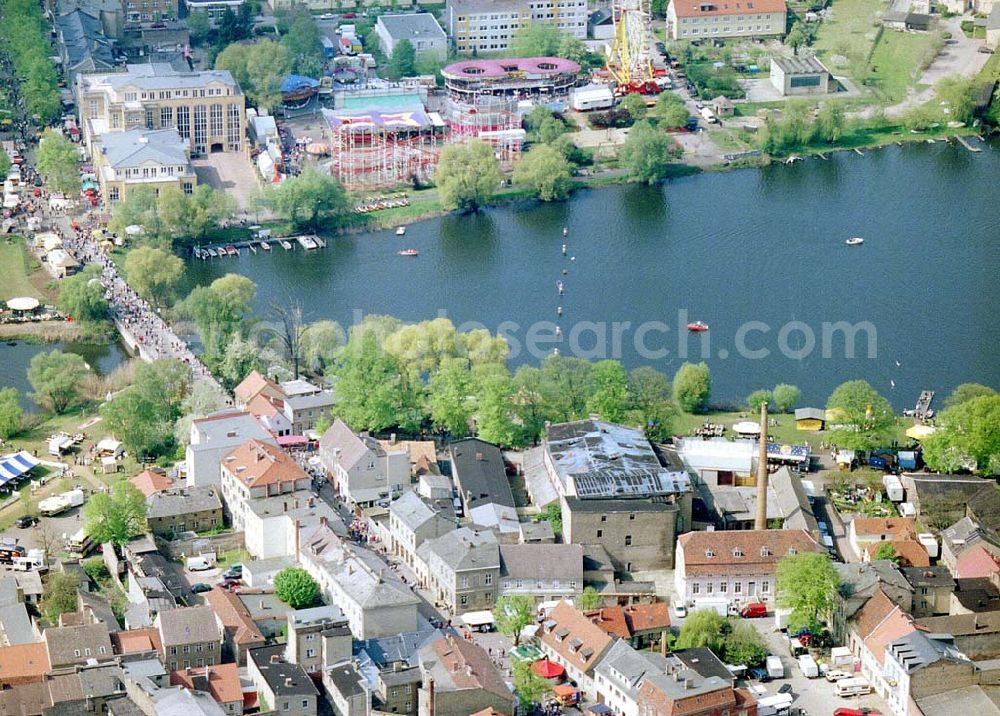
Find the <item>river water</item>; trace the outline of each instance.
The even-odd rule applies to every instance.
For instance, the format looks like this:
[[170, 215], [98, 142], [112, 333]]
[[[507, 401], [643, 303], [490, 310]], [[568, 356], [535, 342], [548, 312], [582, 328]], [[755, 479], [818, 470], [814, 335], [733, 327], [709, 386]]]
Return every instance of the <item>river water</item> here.
[[[506, 205], [469, 216], [448, 216], [409, 226], [404, 238], [387, 231], [331, 238], [328, 249], [310, 253], [300, 249], [189, 263], [191, 283], [206, 283], [227, 272], [243, 273], [259, 285], [257, 311], [265, 318], [270, 305], [298, 300], [311, 321], [327, 317], [348, 325], [361, 312], [393, 315], [409, 322], [445, 314], [457, 324], [474, 321], [514, 337], [516, 364], [559, 350], [594, 358], [619, 357], [630, 367], [649, 363], [672, 374], [683, 360], [707, 360], [712, 370], [714, 402], [736, 402], [752, 390], [788, 381], [803, 389], [803, 404], [822, 405], [833, 388], [845, 379], [866, 378], [899, 408], [911, 406], [922, 388], [946, 392], [961, 382], [976, 381], [1000, 387], [1000, 290], [1000, 151], [977, 153], [941, 143], [890, 147], [860, 156], [845, 151], [791, 165], [689, 176], [657, 187], [627, 186], [580, 192], [566, 203]], [[550, 337], [560, 305], [562, 342], [536, 341], [535, 351], [525, 349], [531, 330]], [[708, 322], [711, 331], [696, 336], [683, 328], [693, 319]], [[855, 336], [853, 358], [838, 322], [848, 323]], [[866, 240], [861, 247], [847, 247], [843, 241], [856, 235]], [[419, 258], [401, 257], [398, 249], [418, 248]], [[559, 280], [565, 281], [566, 295], [557, 294]]]
[[31, 359], [37, 354], [57, 350], [79, 354], [97, 375], [107, 375], [129, 358], [123, 346], [117, 341], [105, 344], [80, 343], [76, 342], [64, 343], [31, 343], [17, 340], [13, 346], [0, 342], [0, 387], [15, 387], [19, 392], [23, 409], [35, 413], [39, 408], [29, 396], [32, 389], [27, 377], [27, 373]]

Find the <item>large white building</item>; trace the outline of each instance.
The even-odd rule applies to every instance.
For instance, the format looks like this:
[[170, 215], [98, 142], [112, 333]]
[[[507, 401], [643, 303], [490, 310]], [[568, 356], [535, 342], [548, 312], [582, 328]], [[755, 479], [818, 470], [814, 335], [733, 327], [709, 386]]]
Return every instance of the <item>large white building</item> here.
[[521, 28], [536, 23], [549, 24], [576, 38], [585, 39], [587, 35], [588, 12], [586, 0], [447, 0], [444, 16], [448, 34], [459, 53], [479, 52], [494, 53], [507, 51], [514, 37]]
[[220, 465], [225, 457], [234, 449], [252, 439], [277, 446], [274, 438], [253, 415], [242, 410], [227, 409], [192, 421], [189, 434], [189, 443], [185, 453], [187, 487], [214, 486], [218, 487], [221, 483]]
[[341, 499], [348, 503], [365, 507], [383, 500], [387, 501], [399, 494], [410, 484], [410, 467], [408, 451], [403, 447], [387, 449], [376, 440], [366, 434], [356, 435], [339, 417], [319, 440], [319, 456], [325, 468], [330, 472], [333, 483]]
[[734, 2], [723, 0], [670, 0], [667, 10], [667, 24], [670, 37], [675, 40], [711, 38], [716, 39], [751, 37], [759, 38], [781, 36], [786, 33], [787, 9], [785, 0], [754, 0], [747, 2]]

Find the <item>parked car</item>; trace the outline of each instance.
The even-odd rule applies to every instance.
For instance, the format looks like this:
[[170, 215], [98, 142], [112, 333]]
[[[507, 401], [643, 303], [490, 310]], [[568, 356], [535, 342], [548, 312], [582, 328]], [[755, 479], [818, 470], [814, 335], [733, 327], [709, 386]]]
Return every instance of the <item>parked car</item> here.
[[784, 683], [778, 690], [778, 694], [784, 694], [788, 693], [792, 691], [792, 685], [789, 683]]
[[765, 604], [761, 602], [754, 602], [746, 605], [740, 610], [740, 616], [744, 618], [759, 618], [767, 616], [767, 608]]
[[332, 13], [327, 12], [320, 15], [319, 16], [320, 19], [325, 20], [330, 20], [335, 19], [336, 16]]
[[687, 606], [683, 600], [678, 599], [673, 601], [673, 607], [674, 613], [677, 618], [683, 618], [687, 616]]
[[833, 716], [883, 716], [879, 710], [867, 707], [857, 708], [852, 708], [842, 707], [837, 709], [833, 712]]
[[769, 682], [771, 679], [766, 669], [759, 667], [754, 667], [747, 672], [750, 678], [763, 683]]
[[196, 594], [208, 592], [214, 588], [212, 586], [204, 583], [196, 583], [191, 586], [191, 591]]
[[29, 515], [24, 515], [16, 519], [15, 526], [22, 529], [31, 527], [39, 523], [39, 519], [37, 516]]
[[835, 670], [830, 670], [825, 673], [824, 678], [829, 682], [833, 683], [842, 679], [848, 678], [852, 675], [842, 670], [833, 669]]
[[233, 579], [238, 580], [242, 579], [242, 564], [234, 564], [227, 569], [222, 575], [222, 578], [228, 580]]

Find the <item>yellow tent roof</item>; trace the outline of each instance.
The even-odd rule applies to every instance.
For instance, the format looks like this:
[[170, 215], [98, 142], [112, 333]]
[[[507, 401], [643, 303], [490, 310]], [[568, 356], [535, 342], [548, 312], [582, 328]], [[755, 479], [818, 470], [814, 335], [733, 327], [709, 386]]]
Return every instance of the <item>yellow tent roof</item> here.
[[936, 427], [921, 424], [917, 424], [908, 429], [905, 434], [912, 439], [917, 440], [922, 440], [936, 432]]

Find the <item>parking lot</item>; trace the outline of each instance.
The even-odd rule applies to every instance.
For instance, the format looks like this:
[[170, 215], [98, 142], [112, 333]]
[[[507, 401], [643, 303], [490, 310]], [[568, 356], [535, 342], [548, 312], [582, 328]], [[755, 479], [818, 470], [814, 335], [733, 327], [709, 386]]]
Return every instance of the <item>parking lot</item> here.
[[248, 208], [258, 186], [256, 169], [252, 166], [249, 158], [243, 152], [220, 152], [201, 157], [192, 161], [199, 183], [207, 184], [218, 190], [222, 190], [234, 198], [240, 211]]

